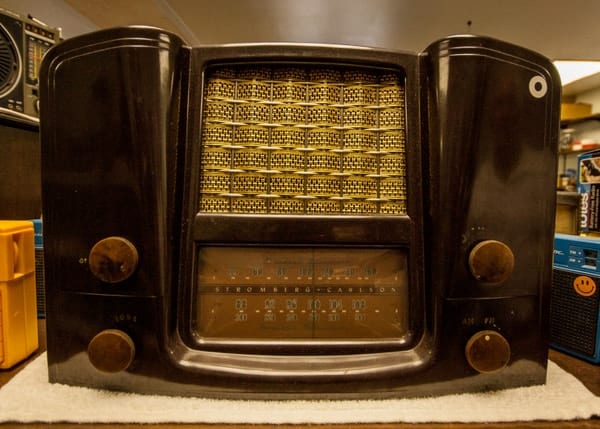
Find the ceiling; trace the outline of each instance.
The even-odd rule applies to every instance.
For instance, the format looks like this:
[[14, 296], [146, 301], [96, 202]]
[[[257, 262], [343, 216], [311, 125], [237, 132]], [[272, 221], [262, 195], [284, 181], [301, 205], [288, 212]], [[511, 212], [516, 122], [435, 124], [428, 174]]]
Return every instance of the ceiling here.
[[[600, 29], [597, 24], [600, 13], [600, 0], [572, 0], [568, 1], [544, 0], [0, 0], [0, 7], [25, 15], [30, 14], [51, 26], [62, 28], [63, 37], [67, 38], [104, 28], [128, 25], [147, 25], [159, 27], [178, 34], [190, 45], [254, 42], [307, 42], [381, 47], [416, 52], [424, 50], [430, 43], [451, 34], [469, 33], [489, 36], [505, 40], [539, 52], [553, 60], [600, 60]], [[570, 85], [563, 88], [563, 94], [569, 94], [591, 85], [583, 81], [574, 88]], [[598, 87], [598, 77], [592, 84]]]
[[557, 1], [549, 0], [0, 0], [0, 6], [22, 14], [30, 14], [50, 25], [61, 27], [66, 38], [101, 28], [137, 24], [157, 26], [178, 33], [190, 45], [241, 42], [265, 42], [272, 41], [338, 43], [381, 47], [420, 52], [430, 43], [449, 34], [470, 33], [486, 35], [506, 40], [535, 50], [553, 59], [600, 59], [600, 30], [597, 25], [600, 14], [600, 0], [584, 0]]

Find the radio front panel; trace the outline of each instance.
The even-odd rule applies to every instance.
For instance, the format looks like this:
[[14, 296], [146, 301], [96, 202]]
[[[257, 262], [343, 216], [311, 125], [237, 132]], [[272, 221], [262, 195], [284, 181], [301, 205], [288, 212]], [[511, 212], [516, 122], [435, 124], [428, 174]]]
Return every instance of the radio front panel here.
[[[200, 351], [195, 362], [202, 368], [203, 353], [217, 351], [258, 354], [265, 359], [271, 354], [312, 356], [314, 362], [330, 360], [319, 355], [382, 351], [401, 352], [430, 334], [423, 331], [425, 296], [419, 280], [422, 276], [421, 187], [420, 146], [406, 147], [408, 137], [419, 140], [416, 58], [405, 54], [387, 54], [387, 58], [342, 47], [344, 61], [332, 62], [329, 47], [314, 47], [306, 59], [300, 46], [287, 46], [279, 52], [253, 45], [241, 57], [229, 58], [229, 53], [218, 48], [197, 49], [191, 56], [190, 100], [191, 118], [188, 131], [196, 145], [188, 148], [191, 174], [188, 209], [194, 221], [188, 233], [194, 245], [185, 250], [187, 265], [196, 267], [182, 282], [189, 287], [182, 295], [193, 298], [178, 317], [192, 328], [181, 333], [183, 340]], [[360, 372], [373, 371], [359, 357], [347, 357]], [[423, 366], [426, 361], [414, 356], [398, 367]], [[251, 363], [252, 371], [258, 365], [267, 377], [278, 374], [266, 364]], [[406, 99], [414, 100], [414, 115], [406, 112]], [[246, 361], [238, 359], [235, 366], [251, 370]], [[315, 376], [326, 378], [326, 372], [316, 371]]]
[[[263, 62], [211, 60], [211, 51], [196, 56], [199, 87], [191, 99], [202, 100], [199, 145], [193, 159], [200, 157], [198, 202], [189, 203], [198, 208], [192, 234], [197, 239], [196, 255], [197, 273], [194, 279], [191, 341], [204, 350], [233, 350], [272, 353], [273, 347], [293, 353], [322, 354], [326, 349], [339, 354], [351, 347], [398, 350], [422, 334], [422, 316], [409, 324], [409, 312], [421, 314], [424, 306], [424, 295], [418, 285], [421, 246], [418, 232], [420, 202], [414, 201], [410, 217], [408, 207], [407, 158], [418, 159], [419, 148], [406, 149], [408, 121], [417, 133], [418, 127], [406, 113], [406, 77], [414, 72], [414, 58], [398, 56], [384, 67], [375, 67], [355, 52], [347, 51], [346, 62], [354, 57], [355, 63], [331, 63], [326, 48], [314, 49], [312, 60], [283, 61], [270, 51], [257, 49], [253, 55], [265, 56]], [[413, 182], [420, 182], [420, 166], [412, 161]], [[235, 248], [224, 243], [248, 245]], [[410, 75], [413, 90], [415, 75]], [[378, 241], [376, 231], [383, 230]]]
[[[530, 51], [487, 38], [459, 37], [438, 41], [420, 54], [342, 46], [290, 44], [257, 44], [189, 47], [175, 36], [153, 28], [131, 27], [101, 31], [69, 40], [50, 51], [42, 66], [42, 134], [49, 377], [50, 381], [130, 391], [240, 398], [368, 398], [475, 391], [544, 383], [546, 363], [546, 303], [551, 253], [554, 186], [560, 85], [550, 62]], [[516, 111], [507, 116], [495, 108], [513, 103]], [[506, 125], [506, 117], [515, 121], [515, 130]], [[527, 125], [524, 112], [533, 112]]]

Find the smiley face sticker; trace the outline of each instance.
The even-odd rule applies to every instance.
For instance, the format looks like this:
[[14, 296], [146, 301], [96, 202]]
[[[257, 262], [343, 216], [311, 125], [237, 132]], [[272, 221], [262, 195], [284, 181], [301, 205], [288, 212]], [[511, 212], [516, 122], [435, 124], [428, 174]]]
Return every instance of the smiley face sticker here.
[[585, 297], [589, 297], [595, 294], [597, 288], [596, 283], [593, 279], [587, 276], [577, 276], [573, 282], [573, 286], [576, 292], [580, 295]]

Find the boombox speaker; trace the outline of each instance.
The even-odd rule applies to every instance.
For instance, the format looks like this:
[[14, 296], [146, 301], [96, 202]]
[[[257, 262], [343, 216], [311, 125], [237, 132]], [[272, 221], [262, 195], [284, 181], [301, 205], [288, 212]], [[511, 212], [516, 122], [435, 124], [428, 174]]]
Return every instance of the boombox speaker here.
[[40, 65], [43, 57], [50, 47], [54, 46], [60, 38], [60, 29], [51, 28], [32, 18], [26, 18], [6, 10], [0, 8], [0, 118], [28, 125], [37, 126], [39, 121], [38, 78]]
[[550, 336], [551, 346], [594, 363], [600, 363], [600, 275], [598, 271], [598, 256], [600, 252], [600, 240], [562, 234], [556, 234], [554, 272], [551, 298], [550, 321]]

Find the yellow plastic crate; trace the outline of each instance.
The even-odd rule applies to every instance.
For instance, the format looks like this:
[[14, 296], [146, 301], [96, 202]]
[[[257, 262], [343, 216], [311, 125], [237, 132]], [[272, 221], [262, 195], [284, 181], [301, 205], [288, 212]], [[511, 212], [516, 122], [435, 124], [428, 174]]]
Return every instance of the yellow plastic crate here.
[[0, 221], [0, 369], [10, 368], [36, 351], [39, 345], [38, 339], [35, 268], [35, 255], [33, 222], [24, 221]]

